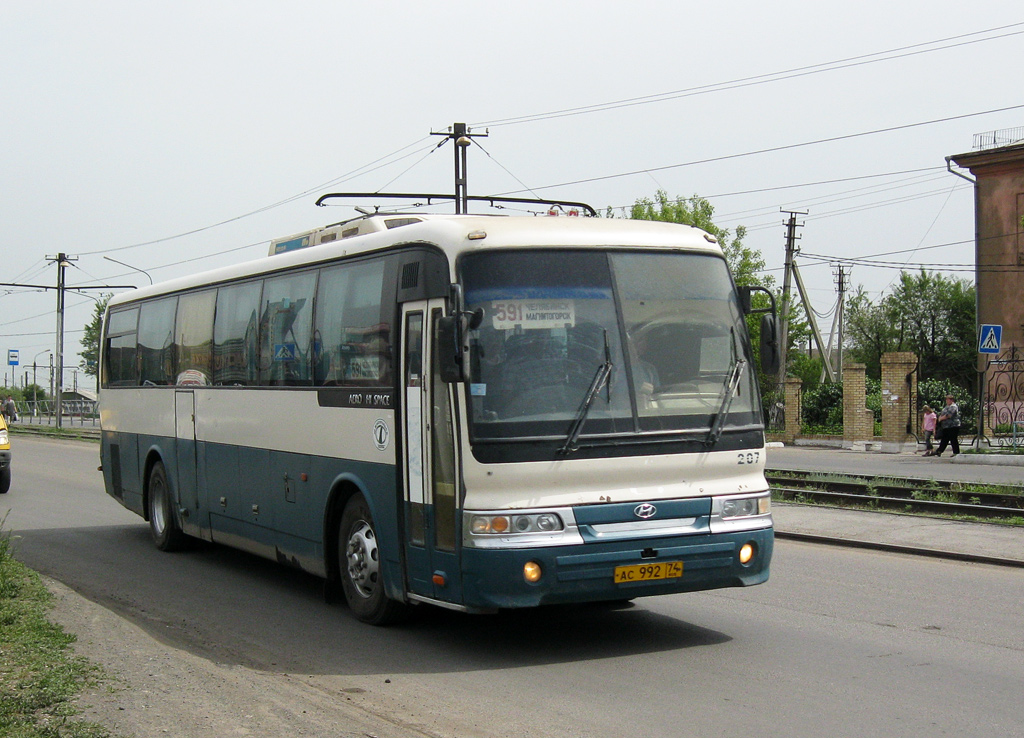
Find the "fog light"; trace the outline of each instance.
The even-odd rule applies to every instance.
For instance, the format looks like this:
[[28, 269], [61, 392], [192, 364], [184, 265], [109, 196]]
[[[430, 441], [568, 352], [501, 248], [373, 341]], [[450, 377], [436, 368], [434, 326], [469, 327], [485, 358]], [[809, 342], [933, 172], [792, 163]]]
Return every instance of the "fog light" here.
[[746, 565], [752, 560], [755, 554], [755, 547], [753, 543], [748, 542], [742, 546], [739, 552], [739, 560], [741, 564]]
[[524, 565], [523, 574], [525, 581], [529, 583], [536, 583], [541, 579], [542, 573], [540, 565], [534, 561], [529, 561]]

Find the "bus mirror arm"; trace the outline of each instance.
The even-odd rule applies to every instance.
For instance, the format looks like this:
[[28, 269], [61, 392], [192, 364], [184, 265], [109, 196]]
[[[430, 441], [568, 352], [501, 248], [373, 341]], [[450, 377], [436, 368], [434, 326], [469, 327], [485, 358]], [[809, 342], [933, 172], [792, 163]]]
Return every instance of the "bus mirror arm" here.
[[[768, 313], [777, 314], [776, 303], [774, 294], [766, 288], [759, 286], [740, 286], [738, 289], [742, 310], [745, 315], [757, 313]], [[765, 308], [754, 308], [752, 305], [752, 296], [754, 292], [763, 292], [768, 295], [772, 306]]]
[[[781, 354], [779, 345], [777, 308], [774, 294], [769, 290], [760, 286], [740, 286], [738, 290], [742, 309], [745, 315], [763, 313], [761, 321], [760, 336], [760, 354], [761, 366], [764, 373], [771, 375], [778, 373], [781, 359]], [[752, 304], [752, 294], [758, 291], [766, 293], [770, 300], [770, 307], [762, 308], [754, 308]]]

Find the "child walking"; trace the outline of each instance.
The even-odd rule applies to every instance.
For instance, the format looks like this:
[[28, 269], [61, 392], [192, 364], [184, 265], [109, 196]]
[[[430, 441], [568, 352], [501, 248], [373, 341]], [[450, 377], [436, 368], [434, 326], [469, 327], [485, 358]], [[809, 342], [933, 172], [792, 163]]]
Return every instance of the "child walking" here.
[[926, 452], [924, 454], [930, 456], [933, 449], [932, 441], [936, 425], [937, 416], [934, 410], [930, 406], [926, 405], [922, 408], [924, 413], [922, 425], [925, 436]]

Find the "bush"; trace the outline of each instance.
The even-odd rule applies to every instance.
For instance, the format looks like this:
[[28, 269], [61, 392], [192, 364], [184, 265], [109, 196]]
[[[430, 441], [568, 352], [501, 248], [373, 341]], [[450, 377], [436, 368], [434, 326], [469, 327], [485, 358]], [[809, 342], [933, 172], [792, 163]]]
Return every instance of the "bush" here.
[[843, 389], [841, 383], [825, 383], [803, 393], [802, 400], [802, 426], [806, 427], [838, 429], [838, 433], [842, 433], [843, 423]]

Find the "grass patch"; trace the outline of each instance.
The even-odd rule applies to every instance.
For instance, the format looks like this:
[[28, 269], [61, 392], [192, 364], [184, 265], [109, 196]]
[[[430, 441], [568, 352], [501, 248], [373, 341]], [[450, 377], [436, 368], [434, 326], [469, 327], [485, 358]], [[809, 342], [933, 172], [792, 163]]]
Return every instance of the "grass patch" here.
[[104, 726], [74, 719], [79, 713], [73, 702], [83, 689], [94, 687], [106, 679], [101, 669], [75, 654], [71, 648], [76, 636], [67, 633], [59, 626], [48, 621], [46, 616], [52, 606], [52, 597], [37, 574], [12, 557], [10, 533], [3, 531], [0, 520], [0, 735], [15, 738], [108, 738], [112, 735]]

